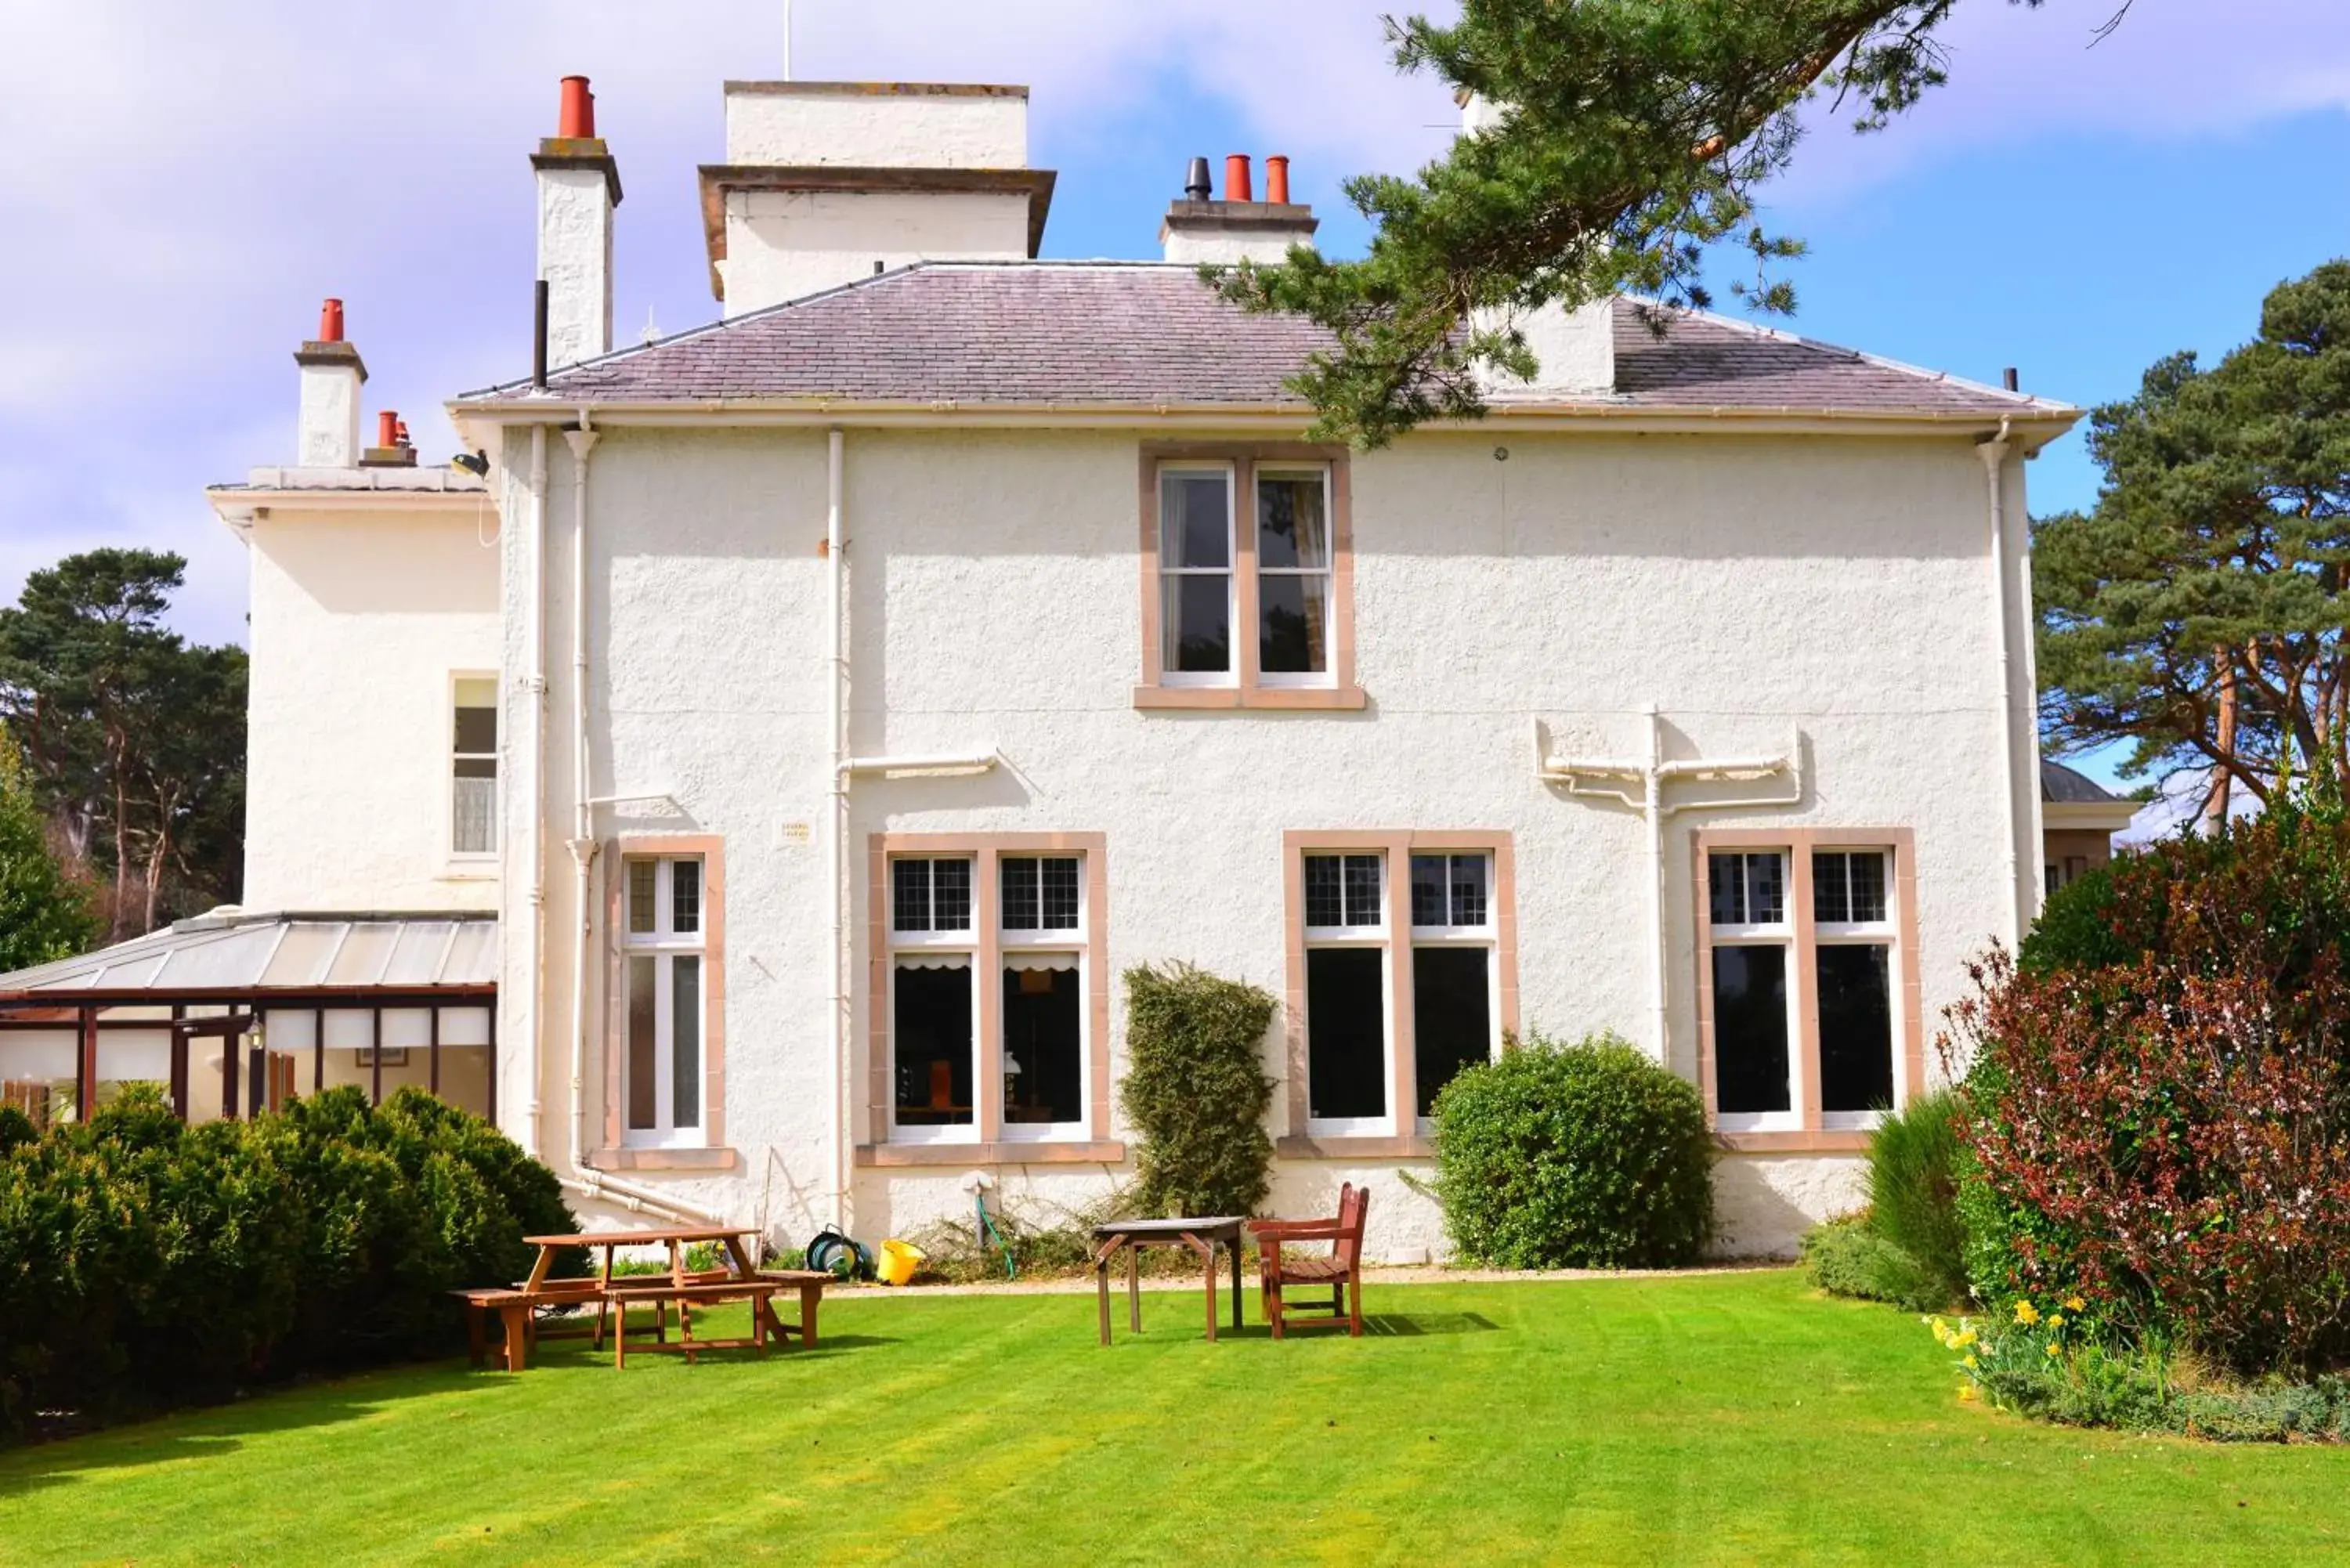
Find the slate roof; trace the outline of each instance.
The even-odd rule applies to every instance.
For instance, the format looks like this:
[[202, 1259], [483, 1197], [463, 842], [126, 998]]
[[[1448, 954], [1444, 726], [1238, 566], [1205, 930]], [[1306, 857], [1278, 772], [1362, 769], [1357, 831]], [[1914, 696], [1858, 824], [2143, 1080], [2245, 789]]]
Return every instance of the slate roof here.
[[[518, 381], [463, 395], [463, 401], [509, 402], [546, 397], [567, 401], [646, 403], [816, 399], [847, 402], [1140, 406], [1304, 405], [1282, 384], [1328, 336], [1295, 317], [1248, 315], [1221, 301], [1190, 266], [1152, 263], [944, 262], [917, 265], [556, 371], [545, 395]], [[1675, 314], [1659, 339], [1638, 305], [1616, 305], [1617, 390], [1577, 402], [1635, 409], [1951, 415], [2071, 414], [2065, 407], [1708, 315]]]
[[2044, 802], [2065, 804], [2095, 804], [2120, 803], [2126, 798], [2109, 792], [2079, 772], [2058, 763], [2043, 758], [2041, 763], [2042, 796]]

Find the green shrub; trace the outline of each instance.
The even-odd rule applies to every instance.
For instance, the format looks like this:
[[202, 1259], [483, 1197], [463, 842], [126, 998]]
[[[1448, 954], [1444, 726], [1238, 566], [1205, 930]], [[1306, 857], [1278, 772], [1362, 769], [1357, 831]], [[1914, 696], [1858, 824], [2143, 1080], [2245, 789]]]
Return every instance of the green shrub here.
[[1613, 1036], [1597, 1036], [1569, 1046], [1534, 1035], [1493, 1062], [1467, 1067], [1448, 1083], [1436, 1100], [1437, 1190], [1454, 1246], [1470, 1261], [1507, 1268], [1676, 1266], [1696, 1260], [1711, 1233], [1713, 1151], [1697, 1087]]
[[462, 1342], [462, 1317], [448, 1290], [520, 1277], [535, 1255], [522, 1236], [576, 1229], [553, 1177], [488, 1125], [411, 1090], [374, 1109], [357, 1088], [337, 1089], [253, 1120], [183, 1127], [152, 1087], [134, 1087], [80, 1125], [0, 1146], [0, 1430], [23, 1429], [39, 1412], [66, 1411], [95, 1418], [224, 1397], [257, 1382], [451, 1350]]
[[1128, 1071], [1120, 1086], [1120, 1109], [1138, 1135], [1136, 1206], [1144, 1215], [1253, 1215], [1268, 1192], [1273, 1146], [1263, 1125], [1275, 1081], [1263, 1072], [1263, 1048], [1276, 1004], [1267, 992], [1181, 964], [1165, 967], [1139, 966], [1127, 971]]
[[1866, 1213], [1840, 1217], [1813, 1228], [1801, 1240], [1801, 1260], [1813, 1284], [1832, 1294], [1864, 1300], [1886, 1302], [1918, 1313], [1947, 1308], [1954, 1298], [1921, 1262], [1875, 1230]]
[[1944, 1089], [1921, 1096], [1886, 1116], [1869, 1138], [1868, 1156], [1869, 1229], [1912, 1261], [1929, 1278], [1923, 1308], [1944, 1308], [1965, 1299], [1969, 1287], [1965, 1230], [1959, 1214], [1958, 1197], [1965, 1148], [1959, 1124], [1963, 1108], [1955, 1094]]
[[2045, 974], [2061, 969], [2091, 968], [2128, 961], [2134, 955], [2125, 948], [2116, 919], [2116, 888], [2113, 867], [2095, 867], [2047, 897], [2037, 919], [2018, 949], [2018, 966], [2028, 973]]

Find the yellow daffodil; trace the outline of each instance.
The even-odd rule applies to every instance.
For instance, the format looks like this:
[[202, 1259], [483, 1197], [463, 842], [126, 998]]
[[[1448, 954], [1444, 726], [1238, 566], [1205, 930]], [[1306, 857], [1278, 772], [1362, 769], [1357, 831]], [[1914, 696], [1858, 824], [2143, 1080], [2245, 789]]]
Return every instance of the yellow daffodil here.
[[2029, 1300], [2019, 1300], [2014, 1306], [2014, 1320], [2021, 1324], [2029, 1325], [2038, 1323], [2041, 1314]]
[[1951, 1348], [1957, 1350], [1967, 1350], [1979, 1342], [1979, 1336], [1976, 1331], [1970, 1328], [1962, 1334], [1953, 1336], [1949, 1343]]
[[2050, 1357], [2055, 1357], [2061, 1355], [2061, 1347], [2052, 1341], [2043, 1346], [2044, 1355]]
[[1971, 1371], [1979, 1366], [1978, 1359], [1972, 1353], [1964, 1356], [1962, 1365]]
[[1971, 1384], [1960, 1386], [1958, 1391], [1958, 1397], [1960, 1402], [1973, 1403], [1978, 1397], [1976, 1388]]
[[2082, 1297], [2076, 1294], [2065, 1299], [2063, 1304], [2069, 1311], [2077, 1314], [2085, 1311], [2085, 1303]]
[[2047, 1325], [2052, 1331], [2060, 1330], [2064, 1327], [2066, 1321], [2061, 1314], [2051, 1314], [2047, 1319]]

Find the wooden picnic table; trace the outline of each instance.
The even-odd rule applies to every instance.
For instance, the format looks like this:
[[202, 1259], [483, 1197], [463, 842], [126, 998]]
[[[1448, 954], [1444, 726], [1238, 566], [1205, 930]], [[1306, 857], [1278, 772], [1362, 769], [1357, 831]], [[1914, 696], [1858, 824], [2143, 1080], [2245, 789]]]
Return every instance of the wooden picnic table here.
[[[616, 1364], [625, 1364], [626, 1307], [630, 1300], [654, 1303], [660, 1348], [667, 1348], [664, 1324], [667, 1305], [674, 1302], [690, 1337], [690, 1307], [742, 1294], [752, 1301], [754, 1334], [740, 1344], [763, 1349], [767, 1335], [815, 1347], [822, 1288], [833, 1276], [813, 1271], [759, 1270], [753, 1264], [747, 1239], [758, 1233], [750, 1228], [678, 1226], [526, 1237], [539, 1251], [527, 1280], [512, 1290], [463, 1292], [471, 1314], [475, 1364], [484, 1357], [483, 1317], [486, 1311], [498, 1310], [506, 1327], [506, 1368], [519, 1372], [526, 1364], [531, 1314], [538, 1307], [595, 1304], [598, 1314], [593, 1331], [600, 1344], [603, 1312], [617, 1308]], [[671, 1265], [665, 1274], [614, 1277], [615, 1254], [622, 1247], [665, 1247]], [[601, 1250], [601, 1272], [588, 1280], [550, 1279], [555, 1259], [565, 1249]], [[724, 1268], [691, 1271], [686, 1265], [686, 1249], [705, 1242], [719, 1246]], [[776, 1291], [795, 1288], [800, 1295], [799, 1321], [787, 1324], [775, 1311], [770, 1298]], [[678, 1348], [686, 1352], [731, 1346], [738, 1342], [692, 1341], [688, 1337]]]
[[1140, 1249], [1152, 1246], [1187, 1246], [1201, 1259], [1205, 1300], [1206, 1339], [1213, 1343], [1218, 1330], [1216, 1248], [1221, 1245], [1229, 1251], [1232, 1270], [1232, 1328], [1243, 1328], [1243, 1275], [1242, 1241], [1244, 1216], [1116, 1220], [1093, 1227], [1099, 1314], [1099, 1339], [1103, 1345], [1111, 1344], [1109, 1270], [1118, 1252], [1126, 1252], [1130, 1332], [1140, 1333], [1139, 1260]]

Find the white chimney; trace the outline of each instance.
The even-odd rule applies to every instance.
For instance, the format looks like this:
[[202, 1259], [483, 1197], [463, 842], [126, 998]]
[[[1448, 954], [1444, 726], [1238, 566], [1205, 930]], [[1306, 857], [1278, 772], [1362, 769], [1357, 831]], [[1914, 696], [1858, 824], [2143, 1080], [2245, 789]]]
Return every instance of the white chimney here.
[[1211, 200], [1206, 159], [1193, 158], [1182, 199], [1170, 203], [1160, 232], [1164, 261], [1190, 265], [1232, 265], [1244, 260], [1269, 265], [1281, 265], [1292, 244], [1311, 244], [1319, 224], [1309, 205], [1289, 202], [1288, 159], [1278, 155], [1266, 158], [1266, 201], [1254, 201], [1248, 154], [1233, 154], [1227, 157], [1224, 200]]
[[537, 276], [548, 284], [548, 366], [557, 369], [609, 352], [613, 325], [612, 246], [614, 213], [622, 194], [615, 160], [596, 132], [593, 98], [586, 77], [564, 77], [557, 136], [543, 140], [530, 161], [536, 173], [539, 201]]
[[296, 464], [302, 467], [346, 468], [357, 465], [360, 452], [360, 389], [368, 374], [357, 348], [344, 338], [343, 301], [330, 297], [323, 303], [318, 337], [306, 342], [295, 354], [300, 379]]
[[[1488, 374], [1485, 393], [1501, 400], [1575, 399], [1611, 395], [1615, 389], [1614, 338], [1615, 300], [1611, 298], [1597, 300], [1573, 311], [1551, 304], [1514, 317], [1493, 312], [1478, 312], [1479, 326], [1514, 324], [1539, 364], [1536, 374], [1530, 382]], [[1512, 109], [1464, 90], [1455, 96], [1461, 111], [1461, 135], [1476, 137], [1504, 124]]]

